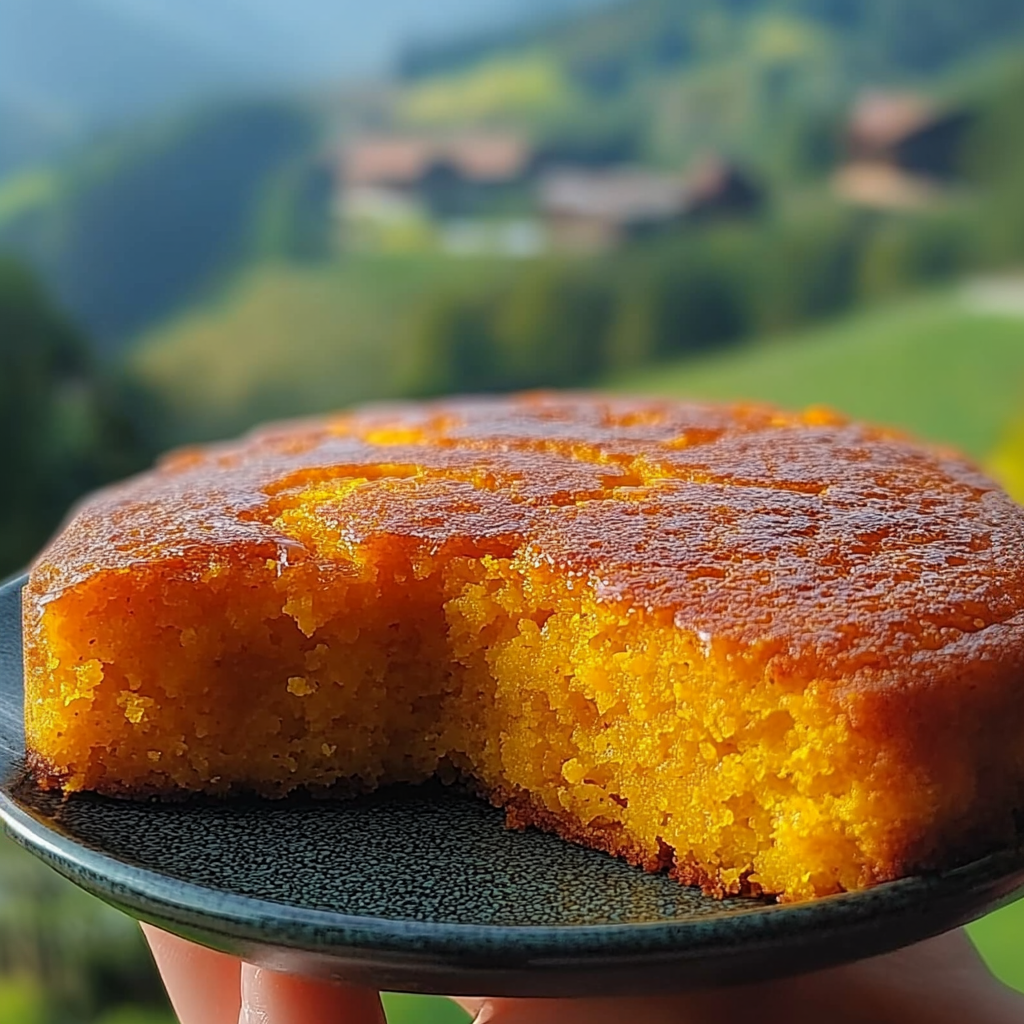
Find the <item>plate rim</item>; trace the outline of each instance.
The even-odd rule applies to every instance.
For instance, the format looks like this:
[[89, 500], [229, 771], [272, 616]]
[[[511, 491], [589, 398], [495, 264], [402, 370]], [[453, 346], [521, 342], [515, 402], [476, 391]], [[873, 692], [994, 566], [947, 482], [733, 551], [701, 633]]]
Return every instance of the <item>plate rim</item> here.
[[[10, 795], [6, 781], [0, 789], [0, 819], [11, 838], [76, 884], [135, 913], [169, 914], [180, 924], [207, 929], [241, 941], [267, 941], [255, 916], [289, 924], [289, 933], [275, 932], [274, 943], [297, 950], [329, 952], [354, 946], [370, 950], [424, 953], [422, 940], [431, 940], [438, 953], [465, 955], [472, 953], [565, 954], [568, 946], [575, 956], [640, 952], [630, 938], [656, 939], [644, 944], [643, 955], [697, 956], [737, 945], [735, 932], [749, 930], [755, 934], [744, 937], [743, 946], [772, 941], [774, 928], [762, 926], [769, 919], [788, 933], [827, 926], [835, 918], [844, 921], [899, 917], [909, 903], [989, 885], [996, 889], [1005, 881], [1007, 890], [996, 897], [997, 904], [1005, 904], [1024, 890], [1024, 847], [999, 851], [947, 871], [910, 876], [865, 889], [793, 904], [757, 905], [748, 911], [715, 917], [649, 922], [612, 922], [596, 925], [495, 925], [429, 921], [354, 914], [293, 905], [193, 883], [122, 861], [60, 832], [44, 816], [33, 813]], [[318, 935], [322, 941], [310, 944], [310, 935]], [[983, 912], [990, 912], [997, 905], [986, 903]]]

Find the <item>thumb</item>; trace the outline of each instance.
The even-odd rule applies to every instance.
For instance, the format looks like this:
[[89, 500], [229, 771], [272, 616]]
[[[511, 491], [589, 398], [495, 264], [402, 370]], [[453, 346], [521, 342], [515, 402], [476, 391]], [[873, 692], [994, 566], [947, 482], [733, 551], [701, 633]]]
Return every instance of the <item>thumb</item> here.
[[300, 977], [242, 964], [241, 971], [241, 1008], [238, 1019], [239, 1024], [385, 1024], [385, 1018], [378, 994], [371, 990], [346, 987], [329, 982]]

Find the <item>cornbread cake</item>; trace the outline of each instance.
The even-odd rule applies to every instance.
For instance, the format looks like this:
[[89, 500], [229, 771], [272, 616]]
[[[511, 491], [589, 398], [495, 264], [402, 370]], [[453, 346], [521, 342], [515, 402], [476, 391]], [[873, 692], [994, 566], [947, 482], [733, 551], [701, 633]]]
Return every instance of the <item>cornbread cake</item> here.
[[261, 429], [237, 443], [178, 451], [150, 472], [88, 499], [36, 563], [24, 594], [27, 746], [40, 785], [130, 797], [249, 792], [279, 797], [297, 788], [328, 794], [429, 779], [461, 780], [506, 809], [511, 826], [537, 825], [718, 893], [768, 893], [796, 901], [961, 862], [1016, 839], [1015, 813], [1024, 803], [1024, 511], [962, 459], [816, 409], [795, 415], [760, 406], [719, 407], [577, 395], [533, 395], [390, 405]]

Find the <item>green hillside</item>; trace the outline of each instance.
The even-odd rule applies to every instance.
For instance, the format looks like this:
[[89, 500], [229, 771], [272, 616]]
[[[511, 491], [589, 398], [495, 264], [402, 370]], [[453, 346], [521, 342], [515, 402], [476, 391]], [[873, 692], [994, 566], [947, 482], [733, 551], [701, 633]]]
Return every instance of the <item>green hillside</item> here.
[[506, 270], [501, 262], [382, 256], [343, 260], [321, 266], [299, 267], [279, 262], [257, 266], [240, 277], [224, 294], [143, 337], [129, 356], [130, 367], [147, 387], [162, 396], [172, 422], [170, 442], [232, 435], [261, 420], [331, 410], [357, 401], [401, 394], [409, 369], [409, 333], [433, 296], [484, 293]]
[[613, 382], [618, 389], [714, 399], [758, 399], [792, 407], [823, 403], [852, 415], [896, 426], [933, 440], [952, 444], [979, 458], [985, 457], [996, 444], [1009, 419], [1024, 409], [1024, 317], [982, 312], [960, 293], [947, 293], [860, 312], [825, 327], [795, 335], [770, 339], [704, 360], [662, 366]]

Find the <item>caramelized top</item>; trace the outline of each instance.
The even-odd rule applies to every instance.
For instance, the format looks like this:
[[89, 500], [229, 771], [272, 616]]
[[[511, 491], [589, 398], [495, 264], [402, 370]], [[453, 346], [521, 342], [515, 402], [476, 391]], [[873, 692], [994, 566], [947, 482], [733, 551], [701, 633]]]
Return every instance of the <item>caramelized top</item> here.
[[[178, 451], [152, 471], [89, 498], [37, 563], [29, 592], [41, 604], [96, 573], [159, 560], [172, 573], [196, 573], [214, 560], [270, 556], [288, 565], [310, 557], [322, 562], [360, 545], [397, 539], [433, 552], [472, 551], [511, 554], [587, 581], [600, 599], [672, 621], [701, 639], [791, 677], [844, 679], [927, 673], [952, 656], [984, 661], [1018, 658], [1024, 635], [1024, 511], [962, 459], [816, 409], [796, 415], [761, 406], [724, 407], [570, 394], [530, 394], [526, 396], [373, 406], [347, 414], [265, 427], [235, 443]], [[290, 529], [287, 511], [298, 506], [315, 515], [321, 540]]]

